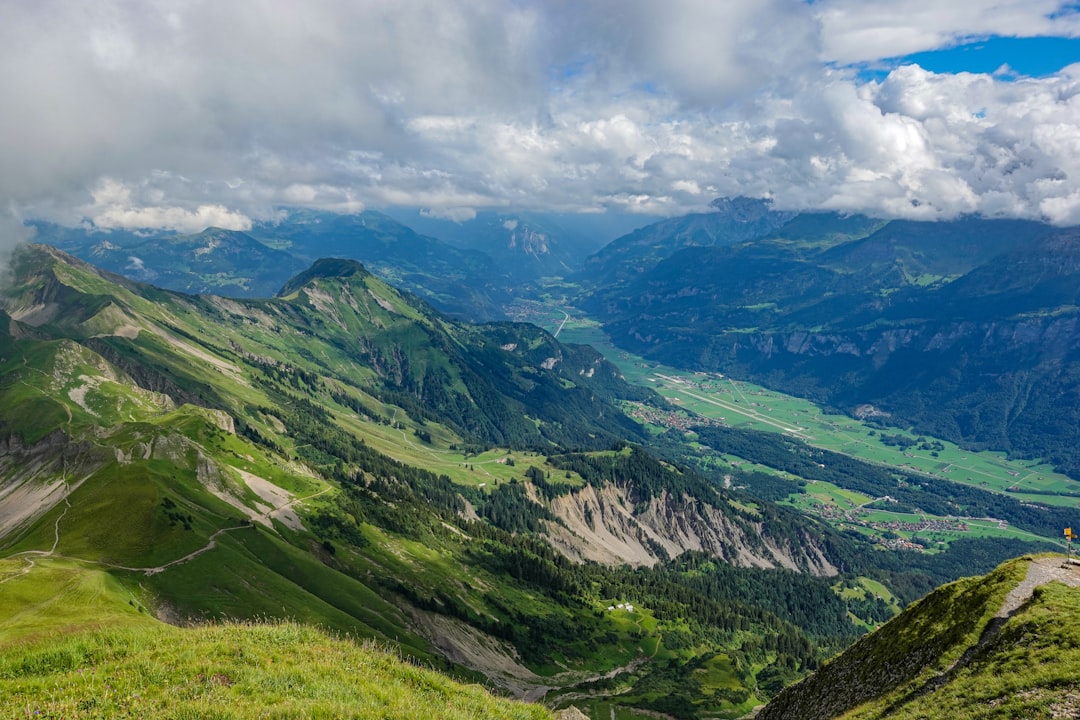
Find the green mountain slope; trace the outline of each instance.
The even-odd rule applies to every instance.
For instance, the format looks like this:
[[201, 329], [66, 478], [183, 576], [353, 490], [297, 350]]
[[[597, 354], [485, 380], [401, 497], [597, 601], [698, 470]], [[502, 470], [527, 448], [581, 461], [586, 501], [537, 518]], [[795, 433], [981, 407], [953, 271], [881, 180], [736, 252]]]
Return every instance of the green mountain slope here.
[[[187, 296], [125, 281], [48, 247], [35, 246], [17, 257], [0, 335], [0, 544], [8, 587], [51, 587], [38, 579], [66, 562], [130, 604], [101, 615], [102, 629], [150, 614], [177, 624], [281, 616], [388, 643], [413, 658], [466, 678], [481, 678], [518, 695], [548, 694], [550, 703], [571, 703], [582, 696], [676, 715], [738, 717], [860, 632], [848, 613], [854, 606], [830, 590], [842, 543], [824, 527], [726, 493], [687, 469], [664, 463], [621, 438], [644, 436], [615, 403], [651, 394], [629, 386], [590, 348], [561, 345], [535, 327], [511, 324], [463, 326], [383, 283], [353, 261], [320, 261], [269, 301]], [[36, 619], [13, 606], [0, 611], [0, 637], [41, 637], [64, 631], [60, 618]], [[68, 591], [63, 586], [35, 601], [59, 612]], [[817, 597], [816, 602], [769, 609], [776, 595]], [[752, 590], [751, 600], [715, 592], [732, 582]], [[700, 555], [690, 564], [668, 559], [692, 548]], [[617, 547], [601, 564], [577, 561]], [[100, 627], [77, 619], [72, 630]]]
[[153, 717], [158, 718], [267, 718], [369, 717], [411, 719], [429, 717], [437, 707], [440, 718], [496, 718], [541, 720], [552, 716], [545, 709], [496, 698], [477, 685], [463, 686], [436, 672], [407, 663], [385, 645], [359, 643], [295, 623], [218, 624], [183, 630], [154, 621], [129, 591], [108, 573], [52, 557], [17, 561], [0, 561], [0, 613], [5, 620], [0, 628], [0, 713], [6, 717], [81, 718]]
[[248, 233], [212, 228], [190, 235], [164, 231], [141, 233], [118, 230], [103, 231], [84, 227], [71, 228], [44, 222], [31, 223], [37, 239], [125, 277], [188, 293], [211, 293], [235, 297], [270, 297], [287, 281], [319, 257], [334, 256], [362, 261], [379, 276], [420, 295], [447, 312], [472, 319], [502, 318], [501, 305], [507, 301], [512, 283], [507, 273], [486, 253], [454, 247], [435, 238], [424, 236], [374, 210], [352, 215], [295, 210], [271, 222], [257, 223]]
[[768, 720], [775, 718], [823, 719], [948, 718], [1071, 718], [1080, 707], [1075, 695], [1078, 636], [1076, 613], [1080, 599], [1080, 568], [1064, 564], [1061, 555], [1013, 560], [987, 576], [970, 578], [940, 588], [840, 655], [806, 680], [784, 691], [756, 717]]
[[1080, 472], [1075, 439], [1080, 335], [1077, 331], [1078, 242], [1075, 230], [1059, 230], [1035, 223], [967, 219], [946, 223], [891, 222], [867, 237], [823, 243], [780, 237], [727, 246], [683, 249], [635, 280], [593, 292], [587, 307], [602, 316], [614, 341], [632, 351], [679, 367], [722, 371], [850, 411], [862, 404], [892, 415], [892, 422], [976, 448], [997, 448], [1023, 456], [1048, 458], [1067, 474]]
[[589, 257], [584, 270], [579, 274], [579, 280], [587, 286], [601, 288], [623, 283], [651, 270], [659, 263], [684, 248], [721, 246], [750, 240], [767, 235], [792, 219], [793, 213], [771, 211], [768, 201], [746, 198], [723, 198], [712, 202], [715, 212], [692, 215], [660, 221], [636, 230], [615, 240]]

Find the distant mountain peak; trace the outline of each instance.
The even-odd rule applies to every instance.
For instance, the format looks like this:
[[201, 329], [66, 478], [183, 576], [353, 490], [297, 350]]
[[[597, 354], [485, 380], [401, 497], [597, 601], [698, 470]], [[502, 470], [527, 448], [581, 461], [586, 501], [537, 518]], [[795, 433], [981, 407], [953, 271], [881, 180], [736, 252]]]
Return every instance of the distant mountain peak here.
[[752, 222], [760, 219], [772, 211], [772, 200], [767, 198], [753, 198], [742, 196], [716, 198], [710, 203], [710, 207], [717, 211], [726, 215], [737, 222]]
[[287, 282], [278, 294], [279, 298], [294, 292], [316, 280], [332, 278], [343, 279], [358, 277], [363, 278], [371, 277], [371, 273], [358, 261], [349, 259], [335, 258], [322, 258], [315, 261], [309, 269], [297, 275]]

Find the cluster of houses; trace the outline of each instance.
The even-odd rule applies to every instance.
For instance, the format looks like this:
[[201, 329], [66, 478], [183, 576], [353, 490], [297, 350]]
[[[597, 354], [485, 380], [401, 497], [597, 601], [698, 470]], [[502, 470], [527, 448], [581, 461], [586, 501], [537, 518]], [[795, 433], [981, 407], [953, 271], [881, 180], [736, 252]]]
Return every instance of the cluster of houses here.
[[634, 403], [629, 406], [628, 413], [631, 417], [641, 422], [674, 429], [684, 432], [691, 431], [694, 426], [724, 426], [723, 421], [701, 416], [691, 416], [683, 412], [675, 412], [662, 410], [639, 403]]
[[[868, 511], [860, 507], [844, 508], [832, 503], [817, 503], [813, 505], [815, 513], [822, 517], [830, 519], [844, 519], [852, 524], [879, 530], [887, 530], [909, 532], [941, 531], [946, 532], [969, 532], [969, 525], [963, 520], [959, 519], [925, 518], [917, 522], [911, 522], [899, 520], [884, 522], [869, 522], [856, 517]], [[878, 499], [887, 501], [893, 499], [886, 497]]]
[[883, 539], [879, 542], [888, 549], [897, 550], [911, 550], [919, 552], [924, 552], [924, 547], [918, 544], [909, 541], [902, 538], [896, 539]]
[[617, 605], [610, 606], [606, 609], [611, 613], [617, 609], [624, 610], [628, 612], [634, 612], [634, 606], [629, 603], [621, 603]]
[[915, 523], [898, 521], [869, 523], [869, 526], [875, 529], [913, 532], [938, 531], [967, 532], [969, 528], [966, 522], [958, 520], [933, 519]]

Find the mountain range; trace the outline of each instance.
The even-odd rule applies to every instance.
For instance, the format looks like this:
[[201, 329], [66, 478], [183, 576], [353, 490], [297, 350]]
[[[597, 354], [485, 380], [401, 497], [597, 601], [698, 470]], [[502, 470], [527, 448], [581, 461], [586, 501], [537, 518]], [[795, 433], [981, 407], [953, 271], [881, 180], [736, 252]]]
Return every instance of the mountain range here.
[[[1080, 474], [1076, 435], [1080, 422], [1080, 329], [1078, 311], [1080, 231], [1025, 221], [971, 219], [934, 223], [883, 221], [825, 213], [797, 215], [769, 213], [710, 243], [687, 244], [680, 234], [666, 227], [664, 241], [640, 246], [617, 240], [611, 246], [633, 250], [618, 266], [640, 270], [591, 287], [578, 302], [600, 321], [614, 343], [639, 355], [683, 368], [721, 372], [748, 379], [852, 413], [859, 407], [873, 407], [893, 424], [960, 443], [969, 448], [992, 448], [1024, 457], [1048, 458], [1067, 474]], [[687, 228], [700, 224], [700, 219], [686, 219]], [[660, 227], [638, 231], [644, 238]], [[589, 260], [602, 263], [604, 251]]]
[[[962, 540], [931, 554], [885, 552], [862, 532], [794, 508], [812, 483], [934, 516], [991, 517], [1045, 540], [1070, 521], [1067, 502], [1048, 505], [812, 447], [801, 437], [710, 424], [626, 379], [599, 353], [523, 323], [470, 324], [455, 317], [499, 317], [514, 294], [537, 298], [553, 283], [600, 320], [612, 341], [650, 361], [749, 378], [873, 419], [870, 435], [895, 427], [1048, 460], [1071, 472], [1077, 427], [1076, 232], [1030, 222], [970, 219], [934, 224], [773, 210], [763, 201], [719, 200], [709, 214], [661, 221], [617, 240], [588, 258], [551, 251], [567, 233], [524, 216], [479, 216], [485, 237], [453, 247], [377, 213], [342, 216], [296, 211], [244, 233], [212, 229], [187, 237], [92, 232], [38, 224], [39, 244], [16, 254], [0, 325], [0, 580], [13, 602], [0, 602], [0, 648], [24, 648], [0, 678], [38, 682], [87, 666], [76, 648], [133, 642], [161, 625], [286, 618], [385, 643], [460, 680], [481, 680], [512, 694], [599, 717], [639, 710], [681, 718], [742, 716], [776, 696], [765, 717], [804, 717], [791, 708], [824, 707], [834, 715], [877, 701], [874, 717], [902, 717], [943, 683], [920, 676], [939, 656], [915, 654], [910, 673], [893, 679], [888, 651], [929, 606], [946, 615], [926, 636], [955, 638], [951, 622], [998, 628], [974, 602], [925, 599], [857, 644], [805, 683], [780, 692], [933, 587], [1036, 547], [1013, 540]], [[627, 416], [630, 408], [687, 415], [686, 427], [644, 424]], [[945, 659], [990, 647], [972, 639], [934, 646]], [[62, 633], [73, 642], [59, 656], [49, 649], [68, 606], [78, 607]], [[226, 671], [191, 670], [212, 693], [232, 692], [204, 678], [240, 676], [233, 665]], [[860, 678], [839, 700], [824, 697], [842, 684], [827, 673]], [[1009, 565], [991, 578], [1045, 564], [1038, 558]], [[533, 269], [505, 268], [531, 246]], [[259, 629], [239, 624], [227, 631], [256, 637]], [[303, 648], [327, 642], [303, 631]]]
[[[615, 404], [627, 400], [664, 404], [652, 392], [628, 385], [591, 347], [562, 345], [534, 326], [506, 323], [472, 327], [444, 317], [413, 296], [398, 292], [351, 260], [321, 260], [286, 284], [277, 298], [258, 300], [186, 295], [122, 279], [47, 246], [34, 246], [17, 255], [0, 338], [1, 539], [7, 607], [0, 625], [0, 643], [23, 646], [51, 636], [68, 597], [107, 608], [74, 612], [64, 631], [79, 635], [150, 614], [174, 624], [284, 617], [394, 644], [402, 653], [466, 679], [482, 678], [522, 697], [606, 699], [611, 676], [629, 690], [606, 702], [691, 717], [702, 711], [736, 717], [857, 634], [848, 603], [830, 588], [845, 558], [858, 556], [850, 541], [791, 511], [731, 495], [690, 469], [662, 461], [628, 439], [647, 437]], [[111, 590], [84, 599], [79, 588], [103, 583]]]
[[711, 212], [659, 221], [619, 237], [586, 258], [591, 242], [548, 216], [484, 213], [457, 223], [415, 213], [405, 218], [447, 239], [421, 234], [384, 214], [372, 211], [349, 216], [292, 209], [243, 233], [212, 228], [194, 235], [103, 231], [36, 223], [38, 239], [125, 276], [179, 291], [266, 298], [322, 255], [357, 259], [378, 276], [415, 293], [454, 317], [482, 320], [503, 319], [514, 300], [562, 296], [602, 322], [607, 336], [624, 349], [680, 368], [720, 372], [752, 380], [850, 413], [867, 406], [896, 423], [973, 448], [1000, 449], [1016, 456], [1049, 459], [1065, 472], [1080, 473], [1074, 430], [1078, 413], [1077, 231], [1029, 221], [968, 218], [947, 222], [892, 221], [836, 213], [775, 211], [763, 200], [727, 198], [714, 201]]

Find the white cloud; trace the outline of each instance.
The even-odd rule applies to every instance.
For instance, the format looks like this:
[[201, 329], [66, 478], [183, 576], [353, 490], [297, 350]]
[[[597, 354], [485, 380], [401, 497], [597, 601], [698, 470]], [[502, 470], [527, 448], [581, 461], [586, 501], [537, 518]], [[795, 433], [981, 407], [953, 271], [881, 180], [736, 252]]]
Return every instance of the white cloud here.
[[86, 5], [46, 0], [36, 3], [0, 3], [0, 134], [18, 141], [0, 144], [0, 204], [73, 223], [87, 217], [100, 227], [200, 229], [202, 223], [238, 228], [273, 217], [275, 205], [300, 205], [344, 212], [403, 204], [461, 221], [481, 207], [673, 214], [702, 209], [714, 196], [745, 194], [773, 198], [778, 207], [822, 207], [915, 217], [949, 217], [968, 212], [1072, 221], [1080, 204], [1080, 68], [1037, 80], [985, 75], [934, 75], [911, 65], [869, 85], [821, 63], [873, 60], [994, 32], [1077, 34], [1077, 18], [1049, 0], [977, 0], [953, 6], [930, 0], [678, 0], [591, 0], [560, 4], [540, 0], [266, 1], [257, 14], [243, 3], [104, 0]]
[[[180, 207], [157, 205], [149, 206], [141, 205], [134, 199], [131, 188], [111, 178], [104, 178], [93, 191], [94, 203], [84, 209], [85, 214], [98, 229], [173, 230], [185, 233], [194, 233], [210, 227], [244, 231], [252, 228], [252, 220], [244, 214], [232, 211], [220, 204], [202, 204], [191, 210]], [[159, 196], [155, 190], [152, 195]]]
[[1016, 37], [1049, 36], [1080, 37], [1080, 12], [1066, 10], [1070, 4], [1057, 0], [967, 0], [949, 3], [938, 0], [823, 0], [814, 4], [815, 11], [822, 25], [823, 50], [821, 59], [846, 63], [871, 61], [946, 47], [967, 39], [997, 35]]
[[456, 207], [452, 208], [435, 208], [420, 210], [422, 216], [445, 220], [460, 223], [475, 219], [476, 213], [474, 209], [466, 207]]
[[161, 229], [174, 230], [185, 233], [194, 233], [209, 227], [215, 227], [232, 230], [249, 230], [252, 225], [251, 219], [242, 214], [231, 211], [221, 205], [201, 205], [192, 210], [176, 207], [156, 207], [134, 208], [115, 207], [106, 209], [90, 218], [96, 227], [103, 229]]

